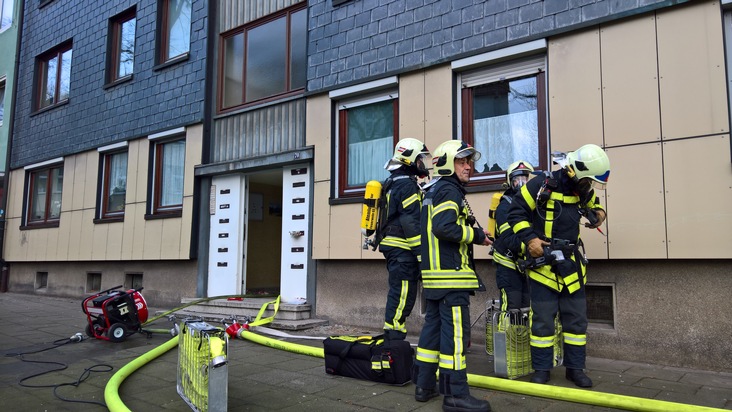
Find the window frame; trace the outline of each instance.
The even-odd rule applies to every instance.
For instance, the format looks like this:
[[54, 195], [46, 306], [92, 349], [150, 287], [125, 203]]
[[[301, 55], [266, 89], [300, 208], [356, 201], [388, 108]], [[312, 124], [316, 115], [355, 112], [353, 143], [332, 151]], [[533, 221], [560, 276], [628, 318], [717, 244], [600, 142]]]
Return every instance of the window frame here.
[[[218, 61], [217, 108], [218, 113], [224, 113], [251, 106], [293, 96], [304, 93], [306, 86], [293, 88], [291, 82], [293, 65], [291, 61], [292, 49], [292, 14], [305, 10], [307, 19], [307, 2], [302, 2], [276, 12], [221, 34], [219, 38], [219, 57]], [[261, 27], [278, 20], [283, 17], [286, 19], [286, 28], [285, 91], [253, 100], [247, 100], [246, 94], [247, 80], [247, 33], [253, 29]], [[243, 36], [243, 49], [241, 73], [242, 77], [241, 102], [232, 106], [224, 107], [225, 75], [225, 63], [226, 59], [225, 46], [227, 40], [239, 35]]]
[[[460, 108], [460, 135], [462, 140], [475, 146], [473, 118], [475, 113], [473, 103], [476, 89], [482, 87], [505, 81], [510, 81], [536, 77], [537, 105], [536, 111], [537, 117], [537, 144], [539, 165], [534, 165], [536, 170], [547, 170], [549, 154], [548, 146], [548, 103], [546, 99], [546, 75], [545, 66], [539, 67], [532, 73], [527, 73], [520, 71], [514, 73], [510, 72], [510, 63], [501, 62], [475, 71], [489, 73], [493, 71], [500, 72], [506, 71], [500, 77], [493, 80], [463, 88], [461, 74], [458, 80]], [[471, 173], [471, 178], [468, 187], [480, 187], [489, 190], [500, 189], [505, 181], [505, 169], [500, 171], [493, 171], [485, 173], [478, 173], [474, 169]]]
[[[145, 218], [178, 217], [182, 216], [183, 203], [185, 196], [185, 174], [186, 170], [185, 155], [185, 145], [186, 139], [185, 134], [176, 134], [176, 135], [164, 138], [156, 139], [150, 142], [151, 146], [150, 169], [151, 173], [150, 188], [150, 212]], [[162, 196], [162, 188], [164, 149], [165, 145], [177, 142], [183, 142], [184, 146], [183, 171], [182, 169], [183, 181], [183, 185], [181, 193], [181, 203], [172, 205], [161, 206]]]
[[334, 140], [337, 142], [336, 159], [337, 170], [336, 193], [336, 197], [340, 199], [358, 198], [362, 198], [365, 191], [365, 184], [352, 186], [348, 186], [348, 163], [349, 165], [347, 140], [348, 138], [348, 110], [354, 108], [366, 106], [387, 101], [391, 101], [393, 110], [393, 126], [394, 130], [390, 154], [393, 150], [393, 148], [399, 140], [399, 96], [398, 91], [394, 90], [389, 92], [382, 92], [355, 99], [338, 102], [336, 105], [336, 117], [337, 121], [336, 128], [337, 138]]
[[[24, 219], [25, 225], [22, 229], [35, 228], [58, 227], [60, 222], [63, 197], [63, 173], [64, 165], [63, 161], [54, 161], [51, 163], [31, 168], [26, 168], [26, 192], [24, 214]], [[45, 198], [44, 202], [45, 206], [44, 216], [42, 220], [32, 219], [32, 212], [34, 205], [33, 197], [37, 176], [44, 172], [46, 176]], [[61, 174], [61, 203], [59, 206], [59, 214], [57, 218], [49, 217], [51, 209], [53, 178], [53, 170], [59, 170]]]
[[174, 56], [168, 57], [170, 44], [169, 29], [169, 22], [170, 18], [169, 13], [171, 0], [163, 0], [159, 2], [160, 7], [159, 10], [160, 21], [159, 30], [159, 47], [157, 55], [158, 65], [162, 65], [186, 59], [190, 53], [190, 47], [192, 31], [193, 17], [193, 3], [191, 0], [190, 9], [190, 23], [188, 29], [188, 46], [186, 51]]
[[[124, 221], [127, 189], [128, 174], [129, 168], [129, 152], [126, 144], [119, 148], [100, 151], [100, 164], [98, 196], [98, 211], [95, 223], [119, 221]], [[122, 211], [109, 211], [109, 201], [111, 184], [110, 180], [111, 176], [111, 171], [112, 157], [121, 154], [127, 154], [127, 163], [125, 169], [125, 199]]]
[[[132, 79], [134, 74], [135, 56], [137, 33], [137, 24], [136, 7], [133, 7], [117, 15], [110, 19], [109, 27], [108, 44], [107, 80], [108, 85], [116, 84], [122, 82]], [[132, 52], [132, 71], [128, 74], [120, 76], [119, 70], [121, 61], [121, 53], [122, 31], [124, 24], [135, 19], [133, 38], [134, 37]]]
[[[71, 93], [71, 73], [73, 61], [73, 42], [69, 40], [43, 53], [36, 57], [36, 73], [34, 82], [36, 89], [34, 101], [34, 108], [36, 112], [48, 110], [68, 103]], [[49, 63], [54, 58], [58, 59], [55, 76], [54, 102], [45, 106], [42, 105], [48, 79], [45, 75], [47, 71]], [[63, 68], [63, 54], [70, 51], [72, 54], [71, 61], [69, 65], [69, 96], [63, 99], [60, 98], [61, 83]]]

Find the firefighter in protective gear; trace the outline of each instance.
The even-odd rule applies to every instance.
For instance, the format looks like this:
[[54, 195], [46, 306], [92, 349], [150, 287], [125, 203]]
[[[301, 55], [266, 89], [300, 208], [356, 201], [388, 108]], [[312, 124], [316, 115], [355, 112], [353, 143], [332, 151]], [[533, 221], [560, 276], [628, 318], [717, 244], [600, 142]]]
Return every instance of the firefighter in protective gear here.
[[385, 181], [383, 190], [386, 200], [385, 216], [380, 216], [380, 238], [379, 249], [385, 256], [389, 278], [389, 288], [385, 311], [384, 335], [387, 340], [404, 340], [407, 334], [406, 320], [413, 308], [417, 293], [417, 284], [420, 275], [419, 270], [420, 239], [419, 226], [422, 197], [422, 192], [416, 177], [425, 177], [429, 174], [425, 164], [430, 154], [426, 146], [420, 140], [405, 137], [396, 144], [393, 156], [384, 167], [392, 173]]
[[536, 383], [547, 383], [553, 364], [553, 350], [555, 327], [554, 320], [558, 311], [563, 333], [563, 349], [566, 378], [581, 387], [592, 387], [592, 381], [585, 373], [587, 315], [585, 286], [586, 280], [586, 261], [580, 235], [580, 211], [592, 210], [598, 217], [597, 227], [604, 221], [605, 213], [593, 189], [604, 187], [609, 177], [610, 167], [608, 156], [598, 145], [586, 145], [568, 154], [559, 163], [561, 168], [541, 178], [534, 178], [521, 188], [519, 195], [515, 196], [507, 218], [514, 232], [526, 246], [527, 258], [537, 258], [553, 252], [551, 264], [526, 268], [526, 272], [529, 277], [531, 305], [531, 328], [530, 339], [532, 366], [535, 372], [530, 381]]
[[[476, 221], [465, 198], [464, 185], [469, 182], [474, 161], [480, 158], [480, 153], [471, 146], [459, 140], [451, 140], [441, 144], [433, 153], [433, 174], [440, 177], [433, 180], [425, 195], [421, 218], [421, 242], [422, 252], [421, 271], [426, 309], [425, 320], [416, 353], [415, 369], [412, 376], [416, 385], [415, 400], [422, 402], [443, 393], [443, 411], [490, 411], [489, 403], [470, 396], [467, 380], [465, 351], [469, 343], [470, 326], [469, 311], [469, 297], [477, 290], [486, 290], [476, 273], [473, 258], [473, 244], [488, 245], [492, 243], [484, 229], [474, 226]], [[439, 368], [439, 390], [436, 384], [436, 373]]]
[[534, 169], [529, 162], [521, 160], [510, 164], [506, 171], [506, 188], [495, 211], [496, 229], [494, 245], [493, 260], [496, 266], [496, 281], [500, 296], [501, 311], [505, 311], [529, 307], [530, 300], [527, 277], [518, 271], [516, 264], [516, 260], [523, 250], [521, 239], [514, 234], [507, 220], [508, 213], [514, 198], [529, 179]]

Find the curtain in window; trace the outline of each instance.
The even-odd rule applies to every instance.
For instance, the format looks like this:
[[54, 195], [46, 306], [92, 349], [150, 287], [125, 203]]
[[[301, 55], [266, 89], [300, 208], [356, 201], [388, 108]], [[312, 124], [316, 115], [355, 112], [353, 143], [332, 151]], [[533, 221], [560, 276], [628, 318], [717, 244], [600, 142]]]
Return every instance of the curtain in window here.
[[48, 172], [45, 170], [41, 172], [33, 172], [33, 183], [31, 204], [32, 206], [30, 220], [45, 220], [46, 208], [46, 194], [48, 178]]
[[538, 165], [539, 157], [537, 144], [538, 128], [536, 111], [527, 111], [517, 113], [474, 120], [474, 141], [476, 149], [481, 152], [482, 156], [475, 166], [476, 172], [481, 173], [492, 171], [503, 171], [513, 162], [519, 160], [529, 161], [533, 165]]
[[161, 185], [161, 199], [160, 206], [166, 206], [181, 205], [183, 196], [184, 171], [185, 151], [185, 142], [181, 140], [169, 143], [163, 145], [163, 151]]
[[120, 211], [124, 210], [126, 193], [127, 167], [128, 153], [118, 153], [110, 156], [109, 180], [108, 181], [109, 186], [108, 211], [111, 212]]
[[63, 172], [61, 168], [55, 168], [51, 170], [51, 200], [49, 209], [49, 219], [58, 219], [60, 215], [62, 196], [62, 192]]
[[366, 183], [370, 180], [377, 180], [381, 181], [387, 178], [389, 174], [384, 168], [384, 164], [391, 157], [393, 148], [393, 136], [389, 136], [384, 138], [358, 143], [349, 144], [348, 149], [349, 166], [348, 173], [348, 186], [362, 185]]

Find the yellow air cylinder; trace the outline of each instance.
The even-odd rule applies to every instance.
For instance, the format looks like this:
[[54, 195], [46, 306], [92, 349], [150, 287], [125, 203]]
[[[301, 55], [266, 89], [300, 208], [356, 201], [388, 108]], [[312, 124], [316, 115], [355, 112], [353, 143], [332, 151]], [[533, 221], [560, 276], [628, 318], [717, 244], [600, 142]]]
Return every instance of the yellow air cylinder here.
[[501, 197], [503, 193], [497, 192], [492, 195], [489, 211], [489, 217], [487, 227], [486, 229], [491, 237], [495, 238], [496, 234], [496, 210], [500, 202]]
[[381, 194], [382, 186], [380, 182], [375, 180], [370, 180], [366, 185], [362, 210], [361, 227], [363, 235], [367, 237], [374, 233], [378, 220], [378, 205]]

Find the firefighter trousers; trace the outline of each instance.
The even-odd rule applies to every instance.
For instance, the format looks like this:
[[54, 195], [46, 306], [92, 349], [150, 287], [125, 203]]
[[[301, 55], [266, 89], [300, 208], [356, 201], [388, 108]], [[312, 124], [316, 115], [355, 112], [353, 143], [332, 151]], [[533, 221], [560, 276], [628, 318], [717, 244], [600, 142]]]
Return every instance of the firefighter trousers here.
[[550, 370], [553, 366], [553, 350], [555, 330], [555, 319], [558, 313], [562, 330], [564, 366], [570, 369], [584, 369], [586, 354], [586, 335], [587, 325], [586, 300], [585, 285], [571, 295], [564, 287], [561, 292], [557, 292], [531, 279], [530, 283], [531, 305], [531, 350], [532, 366], [534, 370]]
[[496, 266], [496, 276], [497, 286], [501, 295], [500, 297], [501, 303], [501, 310], [504, 311], [529, 307], [530, 303], [530, 299], [527, 276], [514, 269], [498, 264]]
[[426, 299], [426, 307], [425, 322], [421, 333], [417, 350], [413, 379], [416, 385], [424, 389], [431, 389], [436, 387], [436, 373], [439, 367], [439, 393], [448, 396], [463, 396], [469, 394], [465, 357], [465, 352], [470, 339], [470, 323], [469, 302], [470, 292], [448, 292], [441, 300]]
[[419, 263], [412, 252], [404, 249], [395, 248], [384, 252], [387, 264], [389, 287], [385, 311], [384, 335], [387, 340], [404, 340], [407, 334], [406, 321], [414, 306], [417, 294], [417, 285], [420, 274]]

